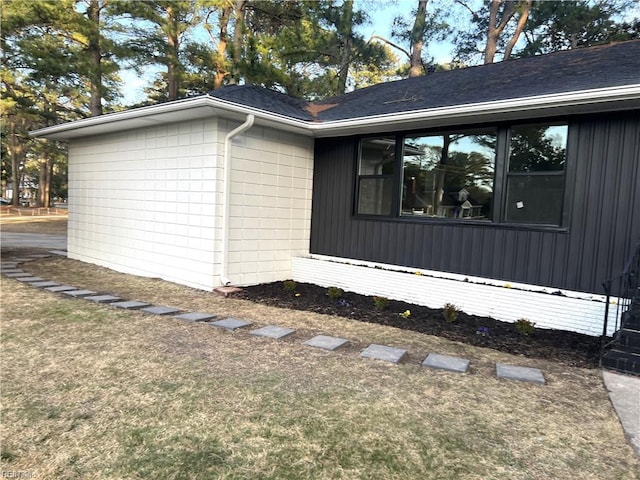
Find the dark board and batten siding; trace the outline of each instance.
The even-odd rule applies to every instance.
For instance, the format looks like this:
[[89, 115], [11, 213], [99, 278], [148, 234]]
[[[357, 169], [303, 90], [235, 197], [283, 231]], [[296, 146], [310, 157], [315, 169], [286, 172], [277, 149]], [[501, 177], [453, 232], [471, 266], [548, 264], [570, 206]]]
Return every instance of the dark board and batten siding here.
[[316, 141], [314, 169], [313, 208], [310, 249], [312, 253], [427, 269], [602, 294], [601, 282], [621, 270], [636, 241], [640, 238], [640, 112], [636, 112], [606, 116], [575, 118], [569, 122], [570, 133], [569, 164], [567, 174], [571, 196], [567, 209], [569, 216], [565, 231], [506, 227], [476, 224], [413, 222], [401, 219], [364, 219], [352, 215], [354, 194], [356, 138], [320, 139]]

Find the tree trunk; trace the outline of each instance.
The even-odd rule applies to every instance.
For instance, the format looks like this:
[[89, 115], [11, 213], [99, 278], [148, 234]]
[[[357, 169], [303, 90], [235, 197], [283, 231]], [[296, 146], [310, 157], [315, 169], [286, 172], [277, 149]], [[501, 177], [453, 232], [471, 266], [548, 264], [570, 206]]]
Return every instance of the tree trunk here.
[[[484, 63], [486, 64], [493, 63], [497, 49], [497, 46], [499, 38], [507, 24], [515, 13], [515, 7], [513, 2], [502, 0], [491, 0], [487, 33], [487, 40], [484, 55]], [[505, 4], [502, 16], [498, 23], [498, 13], [502, 4]]]
[[425, 73], [424, 66], [422, 60], [422, 52], [424, 44], [424, 36], [426, 32], [426, 12], [428, 0], [418, 0], [418, 7], [415, 21], [411, 33], [411, 51], [410, 62], [409, 77], [416, 77]]
[[91, 60], [90, 73], [90, 108], [91, 116], [98, 116], [103, 114], [102, 99], [102, 56], [100, 42], [100, 9], [99, 0], [91, 0], [87, 12], [90, 22], [90, 31], [88, 45], [88, 55]]
[[40, 159], [39, 184], [38, 200], [37, 205], [39, 207], [45, 207], [45, 208], [50, 206], [50, 195], [51, 175], [51, 171], [52, 167], [48, 159], [44, 157]]
[[351, 58], [353, 19], [353, 0], [345, 0], [343, 6], [343, 14], [339, 21], [339, 29], [338, 33], [342, 40], [342, 51], [340, 63], [340, 68], [338, 74], [338, 79], [337, 94], [345, 94]]
[[13, 186], [12, 201], [12, 205], [19, 206], [20, 198], [20, 189], [22, 181], [22, 167], [24, 163], [26, 152], [24, 142], [19, 138], [18, 129], [21, 125], [17, 125], [19, 121], [13, 114], [8, 117], [8, 137], [7, 148], [11, 161], [12, 174], [11, 179]]
[[434, 203], [434, 213], [438, 215], [438, 209], [442, 204], [444, 196], [444, 186], [446, 172], [446, 168], [451, 141], [450, 135], [444, 135], [443, 140], [443, 147], [437, 173]]
[[230, 6], [223, 9], [220, 15], [220, 31], [217, 50], [216, 71], [214, 79], [214, 89], [220, 88], [223, 84], [225, 76], [229, 73], [225, 65], [227, 56], [227, 50], [229, 38], [228, 33], [228, 25], [232, 10]]
[[510, 40], [509, 40], [505, 49], [503, 60], [509, 60], [513, 49], [517, 42], [521, 34], [524, 29], [526, 23], [531, 9], [532, 0], [526, 0], [523, 5], [522, 8], [516, 29]]
[[235, 18], [233, 37], [233, 53], [232, 64], [231, 81], [236, 84], [239, 82], [241, 75], [241, 71], [240, 66], [242, 62], [242, 47], [244, 39], [245, 22], [244, 21], [244, 12], [245, 0], [235, 0], [233, 7], [234, 18]]
[[179, 77], [179, 39], [177, 25], [177, 21], [175, 17], [175, 13], [173, 7], [169, 5], [166, 10], [167, 14], [167, 22], [170, 26], [169, 32], [167, 32], [167, 43], [168, 47], [167, 58], [167, 92], [168, 100], [171, 101], [178, 99], [179, 83], [178, 75]]

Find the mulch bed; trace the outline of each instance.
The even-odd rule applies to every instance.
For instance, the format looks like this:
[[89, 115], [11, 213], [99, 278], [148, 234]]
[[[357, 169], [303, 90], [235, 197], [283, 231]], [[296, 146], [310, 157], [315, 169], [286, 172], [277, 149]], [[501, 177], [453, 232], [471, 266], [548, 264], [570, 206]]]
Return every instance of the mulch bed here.
[[[376, 309], [372, 297], [347, 292], [339, 299], [330, 299], [325, 288], [310, 284], [296, 283], [295, 292], [287, 291], [282, 282], [246, 287], [239, 296], [257, 303], [284, 308], [307, 311], [344, 317], [358, 321], [374, 323], [390, 326], [436, 336], [472, 345], [490, 348], [504, 352], [534, 358], [549, 360], [575, 367], [595, 368], [599, 366], [600, 338], [562, 330], [536, 329], [530, 336], [524, 336], [517, 331], [513, 323], [499, 321], [492, 318], [469, 315], [460, 311], [456, 321], [450, 322], [444, 319], [442, 309], [436, 309], [390, 300], [388, 306], [383, 310]], [[406, 319], [399, 314], [408, 310], [411, 314]], [[488, 328], [488, 336], [478, 332]]]

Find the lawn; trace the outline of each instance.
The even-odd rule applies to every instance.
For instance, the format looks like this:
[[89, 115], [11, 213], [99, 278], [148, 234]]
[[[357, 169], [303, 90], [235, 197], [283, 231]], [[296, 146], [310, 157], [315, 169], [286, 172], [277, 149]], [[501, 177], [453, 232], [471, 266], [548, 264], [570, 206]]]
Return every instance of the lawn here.
[[0, 227], [2, 231], [18, 233], [36, 233], [57, 234], [62, 235], [67, 233], [67, 215], [63, 214], [40, 216], [23, 216], [3, 214], [0, 217]]
[[[299, 329], [291, 338], [279, 341], [252, 337], [247, 331], [223, 332], [210, 326], [115, 309], [49, 293], [2, 278], [1, 363], [2, 472], [28, 472], [35, 478], [93, 479], [522, 479], [639, 479], [640, 464], [627, 444], [597, 369], [574, 368], [544, 360], [520, 357], [419, 333], [326, 315], [277, 308], [211, 294], [157, 280], [129, 276], [66, 259], [54, 258], [29, 263], [27, 269], [46, 278], [137, 299], [199, 311], [245, 318], [260, 326], [272, 323]], [[496, 380], [493, 369], [496, 361], [542, 368], [548, 383], [544, 386]], [[424, 369], [419, 363], [431, 351], [470, 358], [471, 372], [461, 375]], [[406, 364], [396, 365], [358, 358], [359, 351], [371, 342], [406, 348], [411, 354]], [[348, 337], [353, 346], [333, 353], [302, 346], [303, 340], [320, 333]]]

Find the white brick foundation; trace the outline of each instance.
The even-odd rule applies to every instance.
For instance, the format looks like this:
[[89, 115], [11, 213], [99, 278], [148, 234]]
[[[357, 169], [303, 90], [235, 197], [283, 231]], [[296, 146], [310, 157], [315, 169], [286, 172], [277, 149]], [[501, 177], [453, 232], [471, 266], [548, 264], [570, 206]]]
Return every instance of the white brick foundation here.
[[[491, 317], [502, 321], [513, 322], [521, 318], [525, 318], [535, 323], [537, 328], [559, 329], [597, 336], [602, 335], [605, 301], [603, 296], [571, 291], [561, 291], [538, 286], [505, 282], [489, 279], [459, 275], [332, 257], [314, 255], [293, 258], [292, 277], [295, 281], [311, 283], [326, 287], [334, 286], [363, 295], [376, 295], [433, 308], [441, 308], [447, 303], [452, 303], [468, 314]], [[615, 305], [611, 305], [609, 322], [609, 334], [613, 333]]]

